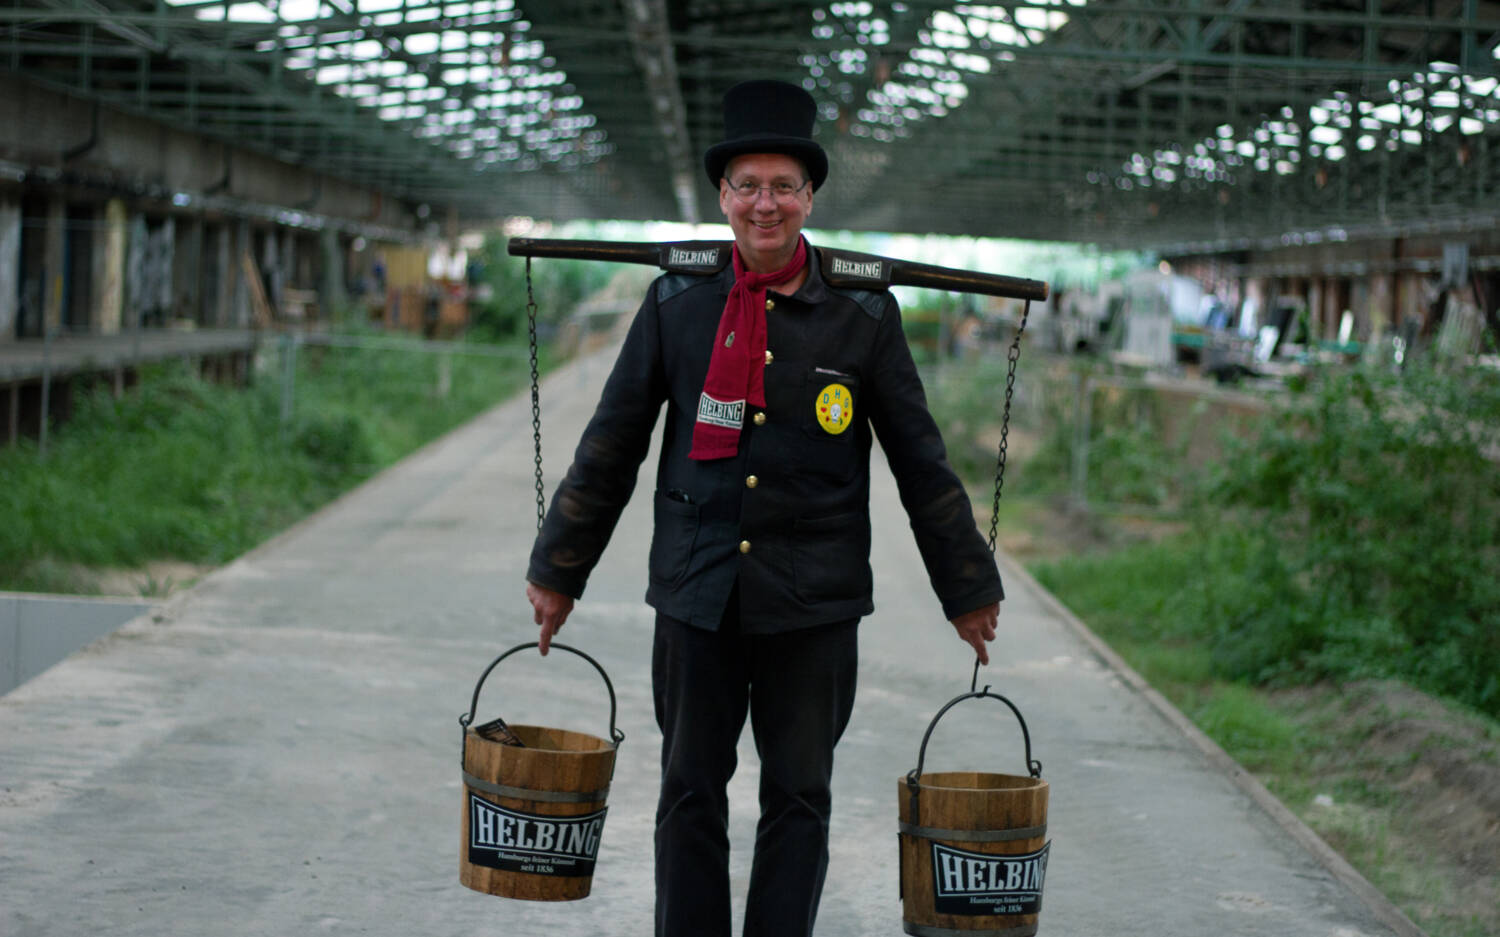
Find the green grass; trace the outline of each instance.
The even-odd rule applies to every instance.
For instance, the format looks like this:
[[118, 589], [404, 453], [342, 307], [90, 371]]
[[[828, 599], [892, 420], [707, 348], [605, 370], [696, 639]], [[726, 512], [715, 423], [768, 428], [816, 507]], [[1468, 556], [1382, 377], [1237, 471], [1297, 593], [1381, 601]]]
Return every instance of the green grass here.
[[1141, 543], [1109, 552], [1084, 555], [1041, 563], [1033, 571], [1039, 580], [1110, 642], [1147, 680], [1160, 689], [1189, 689], [1209, 682], [1215, 674], [1211, 657], [1205, 653], [1190, 614], [1184, 617], [1184, 606], [1192, 597], [1202, 556], [1184, 541], [1169, 541], [1161, 543]]
[[[1170, 612], [1183, 604], [1178, 583], [1187, 563], [1199, 558], [1181, 542], [1172, 542], [1038, 564], [1034, 574], [1097, 634], [1366, 877], [1434, 937], [1478, 937], [1494, 933], [1500, 912], [1474, 907], [1475, 896], [1463, 883], [1472, 875], [1456, 857], [1447, 856], [1423, 821], [1407, 817], [1411, 807], [1410, 778], [1427, 749], [1472, 744], [1435, 735], [1424, 740], [1416, 751], [1372, 751], [1368, 742], [1401, 713], [1358, 714], [1358, 701], [1343, 684], [1319, 684], [1294, 690], [1268, 688], [1216, 676], [1215, 639], [1207, 630], [1196, 635]], [[1488, 739], [1500, 739], [1500, 728], [1489, 722]]]
[[[1417, 814], [1436, 784], [1425, 761], [1439, 748], [1471, 768], [1493, 766], [1500, 744], [1500, 587], [1493, 573], [1500, 552], [1500, 474], [1486, 455], [1500, 440], [1500, 377], [1479, 371], [1327, 374], [1310, 383], [1246, 438], [1222, 441], [1217, 461], [1188, 465], [1186, 447], [1167, 447], [1155, 404], [1135, 394], [1095, 400], [1087, 501], [1113, 510], [1083, 515], [1060, 507], [1070, 488], [1073, 405], [1043, 363], [1022, 361], [1021, 385], [1039, 396], [1039, 405], [1018, 410], [1012, 422], [1036, 444], [1025, 465], [1011, 464], [1001, 516], [1002, 534], [1035, 548], [1030, 568], [1040, 581], [1131, 665], [1434, 937], [1467, 937], [1500, 932], [1500, 907], [1464, 856], [1455, 831]], [[994, 456], [1003, 374], [992, 362], [962, 374], [949, 371], [931, 398], [955, 465], [973, 489], [981, 514], [988, 508]], [[1412, 717], [1363, 698], [1359, 687], [1401, 684], [1422, 689], [1449, 711]], [[1484, 728], [1452, 738], [1434, 729], [1466, 706]]]
[[71, 420], [53, 430], [45, 456], [26, 440], [0, 453], [0, 589], [71, 592], [87, 586], [89, 568], [132, 568], [163, 559], [215, 565], [240, 554], [361, 481], [524, 386], [530, 374], [524, 347], [510, 347], [502, 357], [451, 356], [445, 391], [440, 384], [440, 356], [419, 351], [416, 343], [409, 349], [304, 348], [299, 355], [291, 420], [282, 421], [282, 372], [277, 351], [265, 353], [252, 387], [239, 389], [204, 382], [180, 365], [147, 370], [138, 386], [118, 400], [104, 392], [85, 394]]

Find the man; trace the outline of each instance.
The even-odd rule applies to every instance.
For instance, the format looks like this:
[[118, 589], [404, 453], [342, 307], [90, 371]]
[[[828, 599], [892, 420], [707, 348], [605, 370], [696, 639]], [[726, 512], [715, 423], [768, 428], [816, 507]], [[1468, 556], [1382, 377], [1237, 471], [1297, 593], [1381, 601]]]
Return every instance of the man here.
[[725, 140], [709, 149], [704, 161], [734, 235], [734, 261], [716, 276], [666, 275], [654, 282], [629, 331], [605, 390], [537, 538], [526, 578], [543, 654], [567, 618], [630, 496], [662, 403], [668, 409], [657, 475], [647, 600], [658, 612], [653, 652], [654, 701], [664, 741], [656, 839], [657, 934], [666, 937], [727, 937], [730, 930], [726, 785], [736, 766], [736, 745], [748, 712], [761, 761], [760, 808], [744, 930], [747, 937], [811, 935], [826, 868], [833, 750], [848, 721], [856, 688], [856, 621], [873, 610], [868, 499], [872, 430], [881, 440], [935, 591], [959, 635], [986, 664], [1003, 590], [992, 557], [976, 528], [967, 494], [948, 464], [889, 293], [829, 288], [801, 233], [829, 166], [812, 133], [816, 106], [804, 90], [776, 81], [737, 84], [725, 97]]

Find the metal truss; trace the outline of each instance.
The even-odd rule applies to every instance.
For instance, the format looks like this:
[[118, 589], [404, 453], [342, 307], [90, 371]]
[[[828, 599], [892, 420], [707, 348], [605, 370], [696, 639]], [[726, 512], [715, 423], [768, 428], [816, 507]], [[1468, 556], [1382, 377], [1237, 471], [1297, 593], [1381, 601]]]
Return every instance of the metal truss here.
[[14, 0], [0, 11], [0, 66], [37, 82], [430, 206], [476, 219], [503, 215], [714, 220], [719, 211], [698, 159], [721, 133], [720, 97], [734, 81], [778, 76], [808, 86], [820, 104], [819, 136], [834, 162], [815, 215], [820, 226], [1092, 241], [1105, 244], [1218, 246], [1266, 238], [1318, 238], [1494, 217], [1500, 198], [1500, 0], [1049, 0], [1045, 2], [676, 0]]

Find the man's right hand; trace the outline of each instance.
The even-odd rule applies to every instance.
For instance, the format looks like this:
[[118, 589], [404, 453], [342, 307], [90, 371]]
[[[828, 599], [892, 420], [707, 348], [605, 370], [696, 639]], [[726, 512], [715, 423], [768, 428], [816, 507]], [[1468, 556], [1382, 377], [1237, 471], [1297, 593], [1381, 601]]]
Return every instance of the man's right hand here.
[[568, 595], [528, 582], [526, 589], [526, 595], [534, 610], [534, 622], [541, 626], [539, 638], [539, 650], [542, 657], [548, 653], [552, 639], [566, 621], [574, 606], [574, 599]]

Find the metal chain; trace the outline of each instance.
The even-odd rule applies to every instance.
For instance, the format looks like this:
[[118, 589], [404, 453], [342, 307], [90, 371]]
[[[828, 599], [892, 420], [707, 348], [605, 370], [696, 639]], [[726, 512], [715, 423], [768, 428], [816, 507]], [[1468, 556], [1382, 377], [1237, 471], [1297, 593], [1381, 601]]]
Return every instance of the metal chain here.
[[545, 511], [545, 505], [542, 463], [537, 327], [537, 305], [534, 298], [531, 266], [532, 258], [527, 256], [525, 269], [527, 297], [528, 330], [530, 354], [531, 394], [533, 426], [537, 524], [537, 530], [542, 528]]
[[999, 507], [1002, 493], [1003, 479], [1007, 460], [1008, 440], [1008, 427], [1015, 385], [1017, 366], [1020, 355], [1020, 343], [1029, 315], [1030, 300], [1024, 304], [1022, 318], [1008, 353], [1008, 370], [1002, 420], [1001, 435], [998, 450], [994, 495], [988, 540], [988, 544], [991, 554], [995, 552], [997, 541]]

